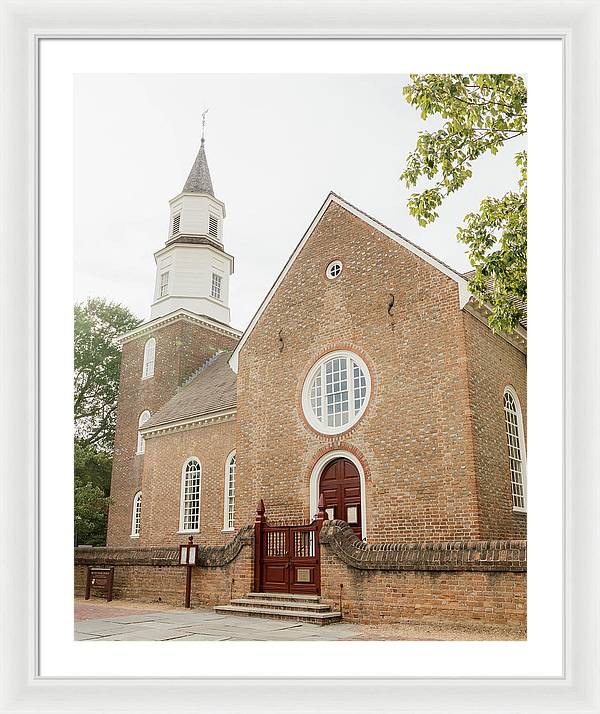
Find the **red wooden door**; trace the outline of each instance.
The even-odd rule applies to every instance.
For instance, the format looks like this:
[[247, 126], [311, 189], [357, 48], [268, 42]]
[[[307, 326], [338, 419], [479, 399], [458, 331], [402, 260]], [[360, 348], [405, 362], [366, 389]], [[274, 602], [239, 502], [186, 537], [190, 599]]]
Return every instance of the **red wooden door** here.
[[361, 491], [359, 474], [355, 465], [347, 459], [339, 458], [328, 463], [322, 473], [320, 480], [319, 491], [325, 497], [325, 506], [329, 519], [340, 519], [347, 522], [358, 537], [362, 540], [361, 517]]

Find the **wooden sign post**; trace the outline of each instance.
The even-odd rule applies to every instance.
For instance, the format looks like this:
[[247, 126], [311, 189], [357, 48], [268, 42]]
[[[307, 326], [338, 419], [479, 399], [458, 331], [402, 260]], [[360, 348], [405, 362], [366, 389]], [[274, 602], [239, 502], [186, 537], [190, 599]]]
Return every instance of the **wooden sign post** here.
[[193, 536], [190, 535], [187, 544], [183, 544], [179, 546], [179, 565], [185, 565], [187, 569], [186, 576], [185, 599], [185, 608], [191, 608], [191, 594], [192, 572], [193, 567], [196, 563], [197, 557], [197, 546], [193, 542]]

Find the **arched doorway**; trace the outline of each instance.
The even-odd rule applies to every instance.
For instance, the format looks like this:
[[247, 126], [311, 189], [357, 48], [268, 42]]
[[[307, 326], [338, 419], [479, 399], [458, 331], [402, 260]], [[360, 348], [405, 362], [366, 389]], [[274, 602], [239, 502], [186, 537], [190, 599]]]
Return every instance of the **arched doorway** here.
[[361, 482], [359, 472], [355, 464], [347, 458], [341, 457], [329, 461], [323, 469], [320, 477], [318, 491], [325, 497], [325, 506], [329, 519], [340, 519], [347, 522], [359, 539], [362, 539]]

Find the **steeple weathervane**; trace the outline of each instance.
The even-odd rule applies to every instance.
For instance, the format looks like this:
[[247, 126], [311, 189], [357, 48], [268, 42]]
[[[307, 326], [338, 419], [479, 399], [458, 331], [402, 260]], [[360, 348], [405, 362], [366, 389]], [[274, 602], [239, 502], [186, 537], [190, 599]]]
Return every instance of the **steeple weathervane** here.
[[206, 114], [208, 113], [209, 109], [210, 108], [206, 108], [202, 113], [202, 128], [201, 143], [203, 146], [205, 139], [205, 132]]

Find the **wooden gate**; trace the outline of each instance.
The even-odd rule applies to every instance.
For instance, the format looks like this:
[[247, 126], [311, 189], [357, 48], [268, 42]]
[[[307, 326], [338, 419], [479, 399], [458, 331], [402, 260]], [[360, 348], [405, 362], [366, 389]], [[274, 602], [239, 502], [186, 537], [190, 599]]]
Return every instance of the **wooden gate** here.
[[320, 594], [320, 560], [319, 533], [323, 522], [326, 518], [323, 497], [319, 502], [319, 513], [316, 520], [307, 525], [268, 525], [265, 516], [265, 508], [262, 498], [258, 505], [255, 526], [255, 568], [254, 591], [259, 592], [269, 592], [315, 594]]

